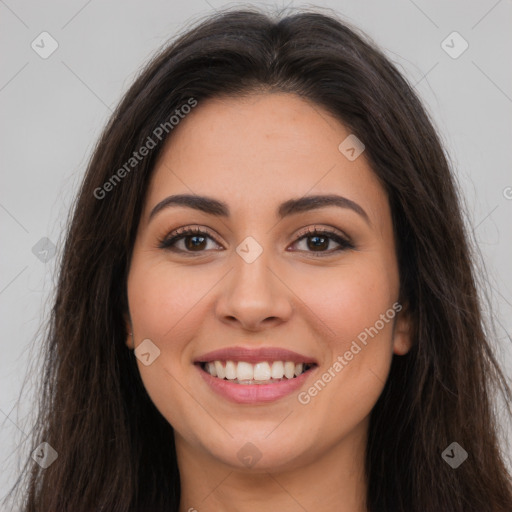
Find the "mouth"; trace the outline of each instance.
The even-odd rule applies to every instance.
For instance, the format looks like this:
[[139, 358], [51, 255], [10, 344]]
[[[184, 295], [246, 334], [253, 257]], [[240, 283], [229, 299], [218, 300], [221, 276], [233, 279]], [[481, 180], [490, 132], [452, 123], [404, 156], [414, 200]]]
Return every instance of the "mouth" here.
[[197, 363], [203, 371], [212, 377], [221, 380], [228, 381], [235, 384], [246, 385], [262, 385], [275, 384], [284, 381], [295, 379], [300, 376], [316, 367], [316, 363], [305, 363], [307, 362], [296, 363], [292, 361], [261, 361], [254, 364], [247, 361], [217, 360]]
[[242, 347], [229, 347], [204, 354], [193, 361], [205, 383], [217, 395], [234, 403], [252, 405], [273, 402], [292, 394], [305, 385], [319, 365], [315, 359], [292, 351], [275, 347], [248, 348]]

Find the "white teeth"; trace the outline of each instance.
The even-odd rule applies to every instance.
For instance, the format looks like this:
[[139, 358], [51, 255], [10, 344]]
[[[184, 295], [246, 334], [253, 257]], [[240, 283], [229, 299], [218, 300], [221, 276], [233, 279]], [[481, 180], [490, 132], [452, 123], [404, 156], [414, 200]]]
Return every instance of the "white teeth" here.
[[289, 379], [293, 378], [295, 374], [295, 365], [293, 362], [287, 361], [284, 365], [284, 373], [286, 378]]
[[221, 361], [220, 360], [207, 362], [204, 366], [205, 371], [214, 377], [221, 379], [226, 379], [240, 383], [264, 383], [271, 380], [278, 381], [284, 378], [291, 379], [299, 376], [307, 370], [312, 365], [303, 363], [295, 363], [291, 361], [279, 361], [269, 362], [265, 361], [254, 364], [242, 361], [237, 362], [231, 361]]
[[254, 380], [263, 381], [270, 380], [271, 376], [271, 370], [270, 366], [268, 362], [262, 362], [255, 365], [254, 366], [254, 374], [253, 378]]
[[271, 378], [276, 379], [282, 379], [284, 376], [284, 365], [282, 361], [274, 361], [272, 365], [271, 374]]
[[237, 379], [240, 380], [253, 380], [254, 378], [254, 374], [253, 365], [249, 363], [245, 362], [238, 362], [237, 369]]
[[217, 375], [216, 367], [214, 363], [212, 362], [208, 362], [206, 365], [206, 369], [212, 376], [216, 377]]
[[225, 375], [226, 379], [231, 380], [235, 380], [237, 377], [237, 373], [236, 364], [232, 361], [226, 361], [225, 371]]
[[217, 377], [221, 379], [225, 378], [225, 370], [223, 364], [219, 361], [215, 361], [214, 363], [217, 375]]

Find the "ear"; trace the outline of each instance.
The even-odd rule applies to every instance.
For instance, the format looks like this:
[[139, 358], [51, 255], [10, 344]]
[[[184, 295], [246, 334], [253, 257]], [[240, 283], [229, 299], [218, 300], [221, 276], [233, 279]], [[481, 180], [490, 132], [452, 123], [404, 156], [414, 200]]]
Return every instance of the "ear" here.
[[412, 318], [407, 304], [403, 305], [400, 304], [400, 309], [396, 308], [398, 312], [396, 317], [393, 334], [393, 353], [397, 355], [404, 355], [408, 353], [412, 346]]

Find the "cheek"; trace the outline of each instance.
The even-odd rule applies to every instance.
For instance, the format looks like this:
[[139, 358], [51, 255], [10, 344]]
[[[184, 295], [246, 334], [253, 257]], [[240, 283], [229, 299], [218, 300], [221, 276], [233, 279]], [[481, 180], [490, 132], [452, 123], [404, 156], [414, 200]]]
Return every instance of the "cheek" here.
[[392, 338], [394, 318], [397, 312], [393, 305], [396, 299], [396, 287], [388, 267], [385, 271], [378, 266], [373, 267], [369, 265], [360, 270], [353, 267], [337, 273], [337, 277], [323, 284], [317, 280], [317, 286], [305, 288], [302, 292], [307, 299], [307, 304], [330, 330], [330, 341], [326, 346], [326, 360], [312, 384], [299, 398], [313, 416], [329, 418], [327, 425], [332, 425], [333, 432], [341, 425], [353, 427], [370, 413], [385, 384], [392, 359]]
[[177, 408], [185, 408], [191, 405], [186, 401], [191, 398], [183, 392], [182, 383], [187, 378], [185, 374], [192, 364], [189, 341], [197, 335], [208, 306], [208, 291], [212, 289], [219, 278], [217, 274], [206, 267], [202, 269], [198, 266], [187, 270], [182, 269], [165, 261], [144, 260], [136, 255], [133, 260], [127, 284], [130, 313], [135, 333], [136, 347], [145, 339], [150, 339], [160, 350], [159, 356], [148, 366], [137, 360], [139, 371], [145, 387], [153, 401], [168, 420], [174, 416], [171, 412]]
[[[215, 276], [210, 272], [203, 272], [197, 267], [194, 272], [185, 272], [166, 262], [158, 262], [154, 264], [144, 264], [133, 265], [128, 281], [128, 295], [132, 319], [138, 338], [151, 338], [162, 348], [174, 350], [178, 348], [179, 339], [183, 339], [189, 320], [201, 306], [201, 300], [215, 282]], [[174, 340], [171, 345], [168, 340]]]
[[206, 284], [184, 282], [180, 277], [181, 273], [170, 265], [139, 260], [134, 258], [128, 280], [128, 295], [130, 310], [137, 346], [145, 339], [150, 339], [160, 350], [158, 357], [147, 366], [137, 358], [137, 366], [145, 388], [152, 401], [160, 412], [174, 428], [183, 429], [183, 414], [176, 414], [176, 411], [186, 411], [190, 406], [190, 396], [183, 391], [183, 370], [182, 366], [186, 353], [186, 341], [190, 335], [187, 331], [189, 319], [194, 314], [200, 299], [207, 289]]
[[[310, 309], [316, 314], [317, 320], [322, 322], [328, 328], [332, 346], [337, 345], [337, 350], [343, 350], [366, 329], [374, 326], [378, 321], [378, 330], [385, 334], [391, 344], [390, 334], [392, 322], [388, 321], [382, 326], [381, 316], [391, 308], [396, 299], [397, 287], [389, 268], [383, 268], [379, 265], [370, 265], [363, 264], [356, 266], [348, 266], [344, 268], [334, 269], [329, 274], [325, 272], [314, 275], [310, 274], [307, 280], [301, 279], [294, 288]], [[387, 316], [393, 318], [395, 313], [391, 312]]]

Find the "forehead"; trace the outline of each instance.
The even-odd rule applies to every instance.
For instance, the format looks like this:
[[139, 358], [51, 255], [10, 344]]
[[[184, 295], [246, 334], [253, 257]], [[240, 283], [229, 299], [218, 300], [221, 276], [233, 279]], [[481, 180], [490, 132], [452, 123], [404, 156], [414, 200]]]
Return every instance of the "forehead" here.
[[379, 220], [388, 208], [387, 199], [383, 189], [364, 156], [364, 152], [352, 162], [339, 150], [339, 146], [351, 133], [343, 124], [320, 106], [290, 93], [272, 93], [268, 94], [254, 94], [241, 98], [214, 98], [200, 102], [174, 129], [156, 165], [148, 192], [145, 211], [146, 215], [152, 206], [170, 194], [182, 193], [214, 196], [232, 205], [232, 210], [241, 215], [259, 215], [285, 200], [311, 194], [323, 194], [338, 193], [362, 204], [370, 216]]

